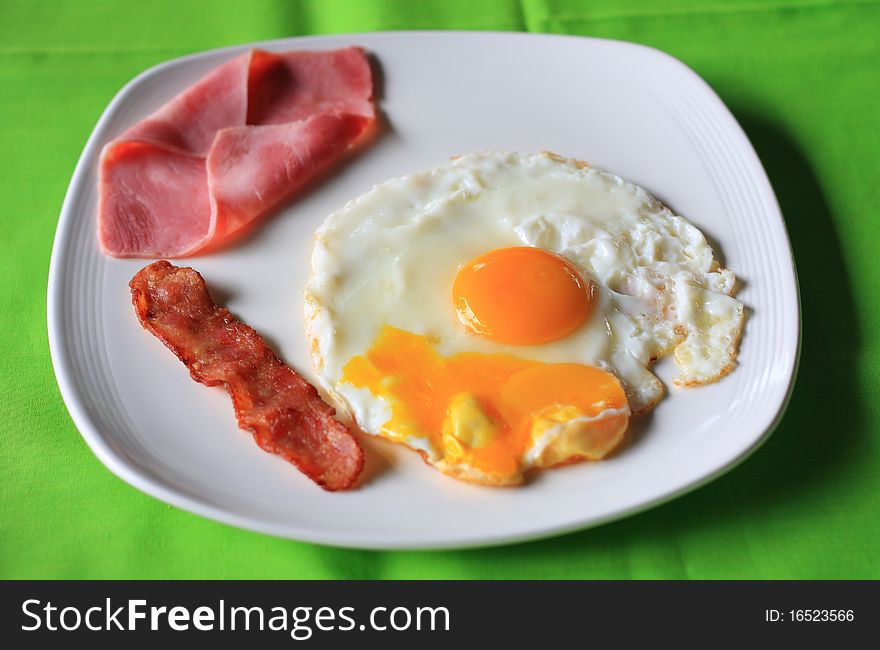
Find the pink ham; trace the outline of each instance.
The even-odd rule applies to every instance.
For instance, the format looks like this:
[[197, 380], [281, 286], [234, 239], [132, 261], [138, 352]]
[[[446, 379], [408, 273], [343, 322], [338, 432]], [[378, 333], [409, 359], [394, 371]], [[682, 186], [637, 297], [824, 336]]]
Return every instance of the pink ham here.
[[105, 147], [100, 161], [98, 218], [99, 240], [105, 253], [119, 257], [184, 257], [209, 251], [234, 240], [361, 143], [373, 132], [376, 121], [372, 98], [373, 84], [369, 63], [361, 48], [349, 48], [327, 52], [292, 52], [276, 54], [254, 49], [225, 63]]

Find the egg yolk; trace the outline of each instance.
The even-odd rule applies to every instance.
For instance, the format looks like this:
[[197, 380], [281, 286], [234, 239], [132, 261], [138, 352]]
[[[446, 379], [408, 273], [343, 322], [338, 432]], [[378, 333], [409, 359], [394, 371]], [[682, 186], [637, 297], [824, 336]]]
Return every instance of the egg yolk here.
[[594, 284], [584, 279], [569, 261], [545, 250], [533, 247], [510, 247], [489, 252], [470, 261], [460, 269], [453, 283], [453, 301], [459, 320], [471, 331], [501, 343], [521, 345], [533, 345], [545, 343], [565, 337], [581, 325], [591, 311]]
[[[385, 325], [366, 355], [353, 357], [343, 369], [343, 380], [357, 387], [365, 387], [391, 405], [391, 417], [383, 426], [382, 435], [404, 444], [413, 436], [428, 439], [446, 463], [467, 465], [501, 482], [521, 474], [524, 454], [532, 447], [536, 438], [550, 427], [577, 418], [607, 420], [613, 425], [602, 430], [619, 440], [628, 421], [629, 412], [624, 391], [615, 376], [595, 367], [577, 364], [546, 364], [502, 354], [460, 353], [443, 358], [435, 349], [437, 341]], [[574, 457], [600, 458], [609, 448], [574, 450]]]

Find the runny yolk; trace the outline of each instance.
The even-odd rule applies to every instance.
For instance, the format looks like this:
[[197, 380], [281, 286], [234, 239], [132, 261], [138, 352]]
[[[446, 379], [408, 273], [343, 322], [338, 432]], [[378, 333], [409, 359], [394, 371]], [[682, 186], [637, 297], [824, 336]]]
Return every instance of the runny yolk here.
[[391, 405], [392, 416], [383, 426], [382, 434], [397, 442], [406, 442], [413, 436], [428, 439], [445, 461], [472, 466], [486, 475], [497, 477], [515, 477], [521, 473], [523, 455], [533, 445], [534, 437], [549, 425], [569, 420], [573, 417], [594, 418], [610, 409], [616, 409], [608, 416], [620, 418], [624, 428], [628, 417], [624, 391], [614, 376], [598, 368], [577, 364], [546, 364], [502, 354], [461, 353], [443, 358], [435, 349], [436, 341], [386, 325], [366, 355], [353, 357], [343, 369], [343, 380], [357, 387], [365, 387]]
[[460, 321], [471, 331], [502, 343], [522, 345], [533, 345], [545, 343], [565, 337], [581, 325], [591, 310], [593, 295], [593, 284], [582, 277], [574, 266], [564, 258], [539, 248], [529, 247], [511, 247], [491, 251], [470, 261], [460, 269], [453, 283], [453, 302]]

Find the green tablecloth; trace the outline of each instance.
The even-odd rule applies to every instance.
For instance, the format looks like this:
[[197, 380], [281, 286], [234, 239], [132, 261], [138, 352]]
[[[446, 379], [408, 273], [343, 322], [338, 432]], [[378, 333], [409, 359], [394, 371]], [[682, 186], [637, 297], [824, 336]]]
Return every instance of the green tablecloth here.
[[[880, 276], [877, 259], [880, 254], [880, 1], [678, 0], [669, 1], [461, 0], [404, 1], [360, 0], [279, 0], [61, 1], [1, 0], [0, 5], [0, 317], [0, 472], [0, 578], [880, 578], [880, 371]], [[804, 341], [800, 375], [788, 413], [770, 441], [744, 465], [699, 491], [636, 517], [556, 539], [484, 550], [445, 552], [374, 552], [331, 549], [245, 532], [174, 509], [128, 486], [101, 466], [74, 428], [56, 387], [47, 345], [45, 303], [49, 255], [61, 203], [77, 158], [100, 113], [116, 91], [139, 71], [165, 60], [208, 48], [295, 35], [379, 30], [443, 28], [556, 32], [631, 40], [663, 49], [690, 65], [715, 88], [745, 128], [766, 167], [787, 219], [802, 286]]]

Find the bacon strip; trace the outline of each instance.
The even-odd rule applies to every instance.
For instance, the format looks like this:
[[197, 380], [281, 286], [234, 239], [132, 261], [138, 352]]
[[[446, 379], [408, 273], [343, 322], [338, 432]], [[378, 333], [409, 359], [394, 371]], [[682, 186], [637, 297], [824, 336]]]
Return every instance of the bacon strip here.
[[240, 428], [253, 432], [257, 444], [268, 452], [278, 454], [296, 466], [320, 486], [330, 491], [351, 488], [363, 468], [364, 454], [357, 440], [346, 426], [334, 418], [335, 410], [323, 400], [315, 388], [278, 358], [255, 330], [233, 317], [228, 310], [213, 303], [201, 274], [190, 268], [179, 268], [163, 260], [149, 265], [136, 274], [130, 283], [133, 304], [141, 324], [164, 343], [187, 366], [193, 379], [209, 386], [221, 385], [230, 393]]

